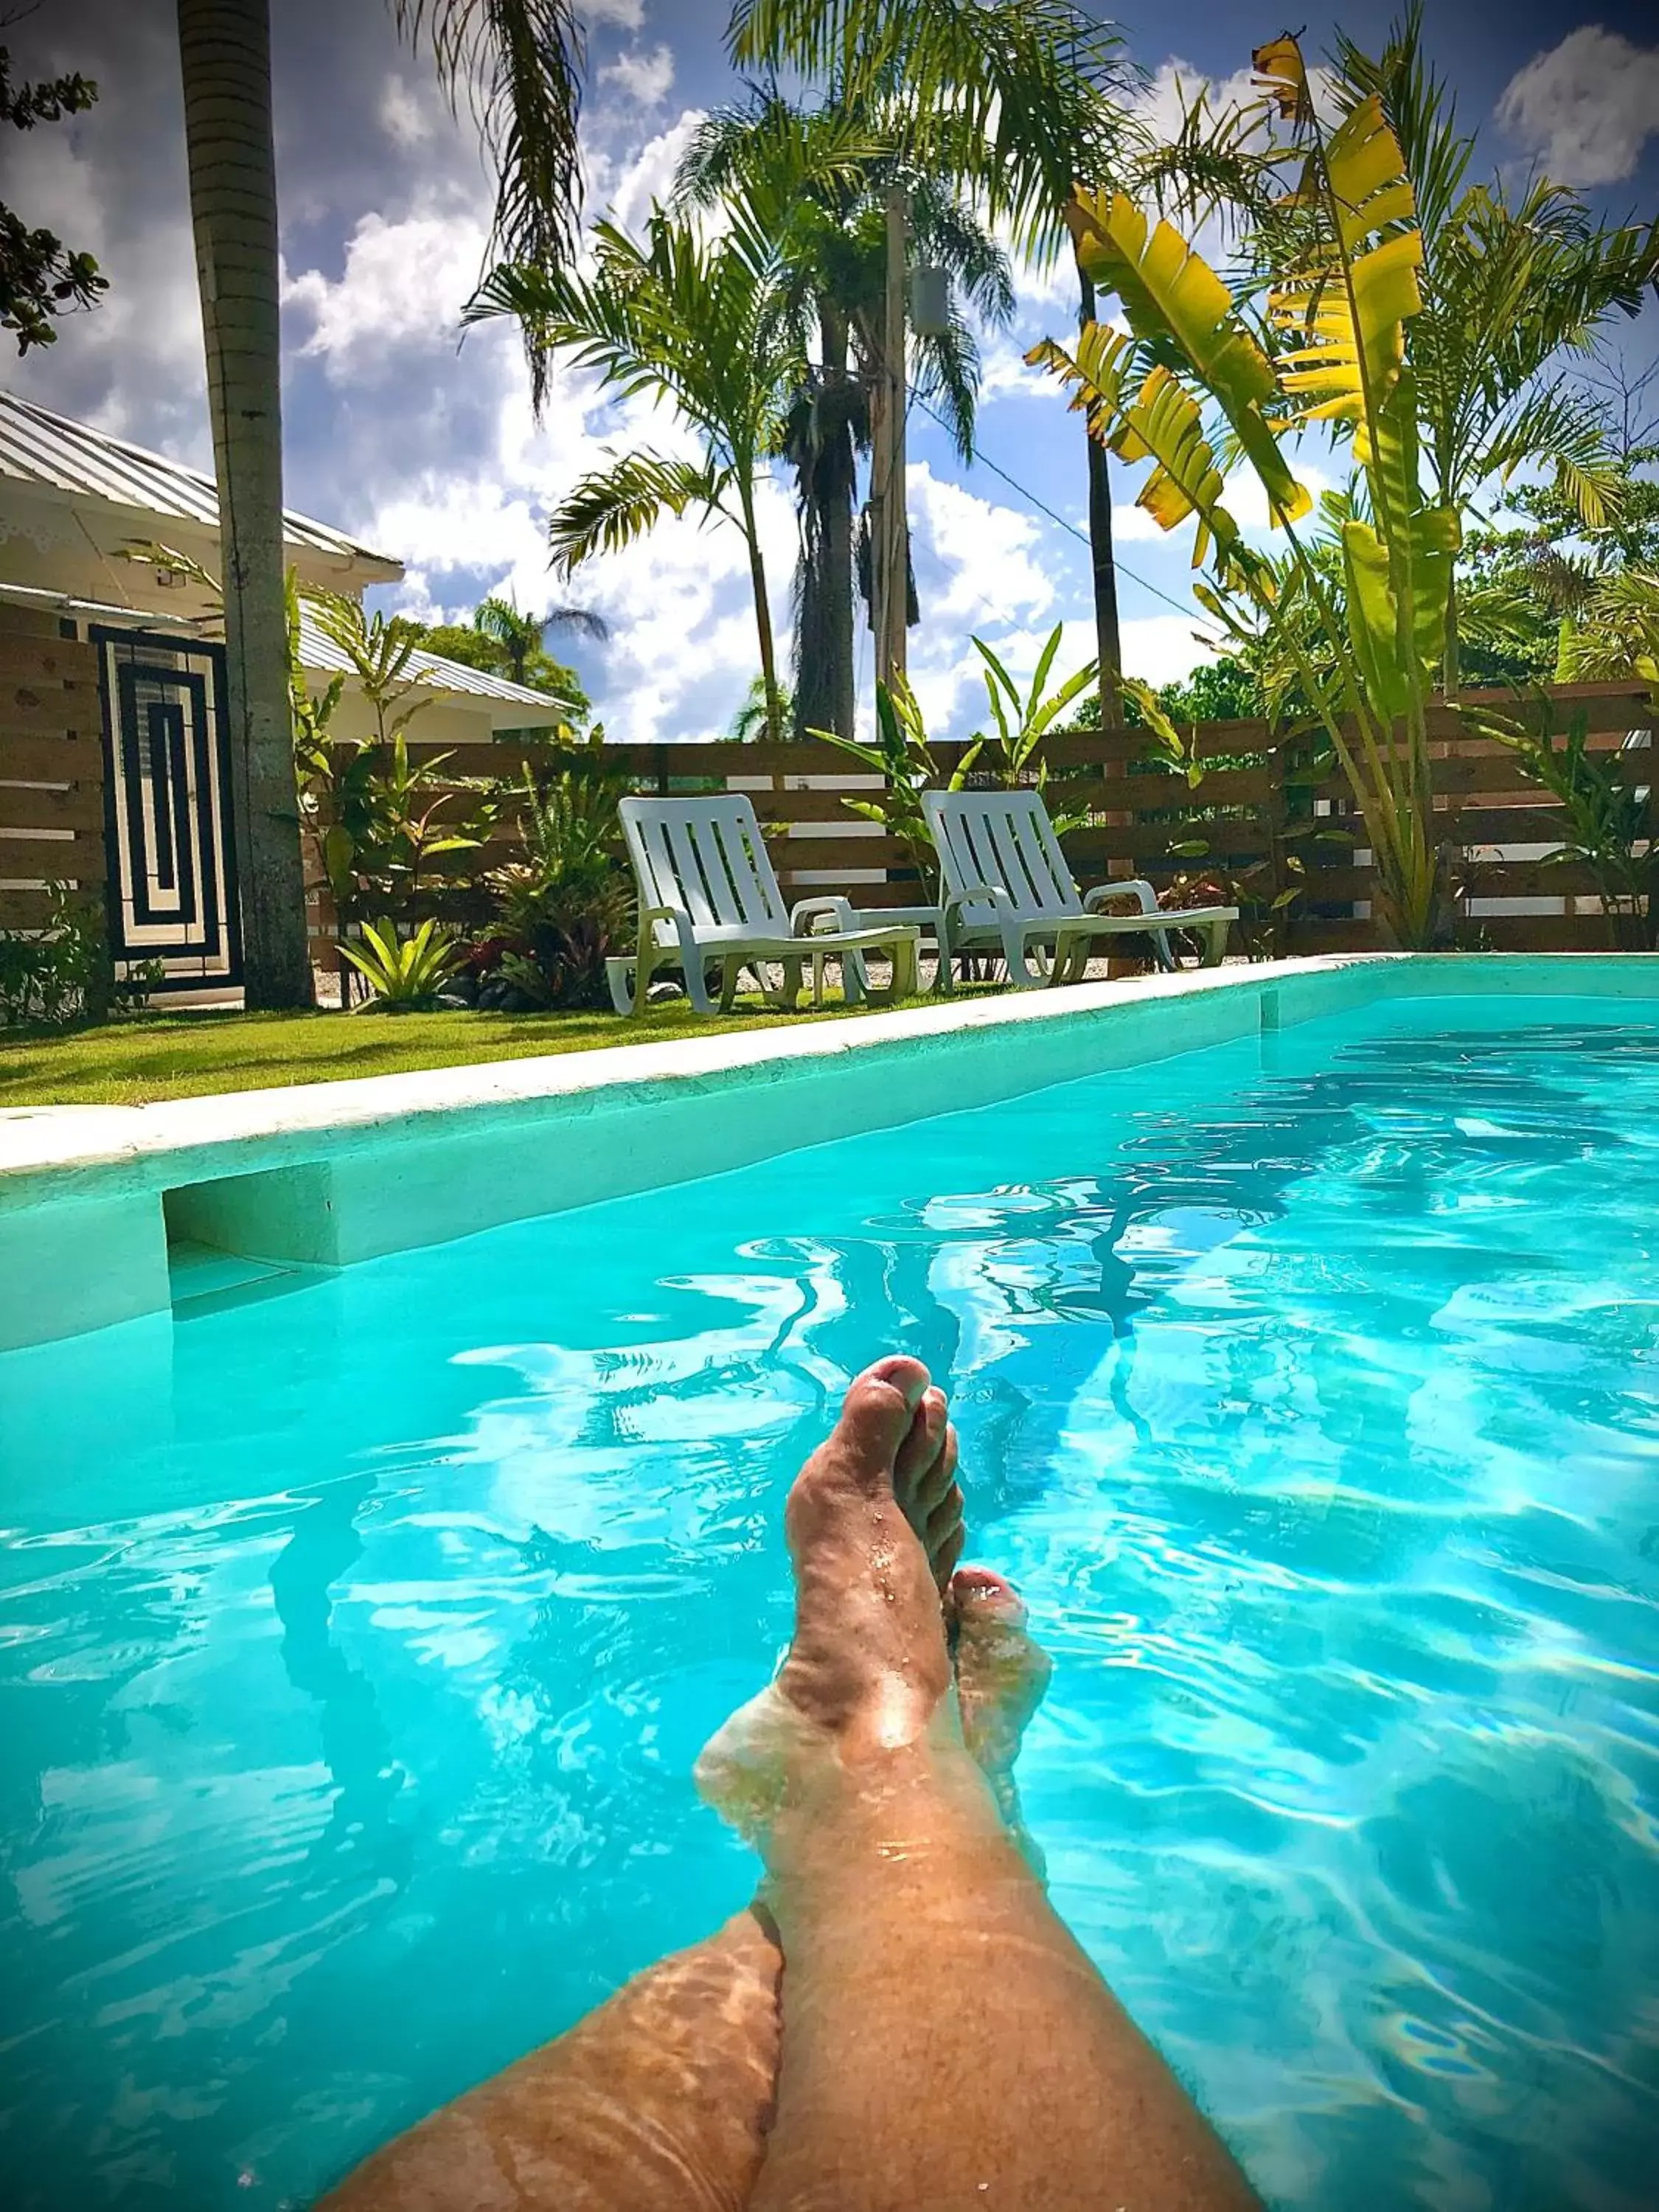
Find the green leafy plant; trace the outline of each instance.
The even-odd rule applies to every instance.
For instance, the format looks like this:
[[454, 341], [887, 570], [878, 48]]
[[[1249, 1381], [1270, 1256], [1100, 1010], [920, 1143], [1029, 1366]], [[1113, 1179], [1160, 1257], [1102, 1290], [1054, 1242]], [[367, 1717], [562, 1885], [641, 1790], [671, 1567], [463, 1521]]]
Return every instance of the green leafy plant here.
[[874, 742], [843, 737], [831, 730], [816, 729], [808, 734], [846, 752], [870, 774], [884, 779], [880, 795], [842, 795], [842, 804], [852, 813], [882, 827], [918, 869], [925, 884], [937, 886], [939, 864], [924, 814], [921, 793], [927, 788], [957, 791], [964, 787], [982, 749], [983, 739], [972, 741], [953, 770], [945, 771], [933, 753], [920, 706], [907, 680], [901, 677], [891, 688], [878, 682], [876, 693], [876, 737]]
[[[976, 781], [994, 781], [1007, 788], [1034, 784], [1042, 791], [1048, 786], [1048, 764], [1042, 754], [1043, 743], [1071, 703], [1097, 682], [1097, 663], [1091, 660], [1050, 692], [1045, 690], [1062, 639], [1064, 625], [1058, 623], [1047, 640], [1024, 696], [994, 650], [976, 635], [971, 641], [984, 663], [983, 673], [994, 733], [975, 734]], [[1084, 806], [1053, 812], [1055, 829], [1060, 835], [1087, 822], [1090, 810]]]
[[[1145, 759], [1149, 766], [1181, 778], [1188, 796], [1183, 834], [1169, 846], [1170, 857], [1195, 863], [1194, 871], [1176, 875], [1168, 894], [1175, 905], [1203, 902], [1200, 894], [1239, 908], [1238, 932], [1249, 957], [1257, 961], [1284, 957], [1288, 925], [1307, 888], [1307, 863], [1299, 848], [1316, 841], [1352, 846], [1352, 833], [1324, 818], [1281, 817], [1271, 808], [1263, 818], [1256, 810], [1203, 806], [1203, 786], [1208, 775], [1233, 763], [1233, 757], [1206, 762], [1200, 758], [1197, 723], [1181, 727], [1152, 686], [1126, 678], [1121, 687], [1145, 734]], [[1329, 775], [1334, 756], [1324, 747], [1295, 767], [1279, 766], [1281, 788], [1304, 790]], [[1240, 866], [1228, 858], [1230, 842], [1255, 842], [1265, 835], [1267, 849], [1258, 858]], [[1240, 813], [1255, 813], [1245, 840], [1237, 838]]]
[[[1358, 100], [1333, 130], [1318, 118], [1297, 40], [1281, 37], [1254, 56], [1268, 100], [1293, 127], [1303, 162], [1297, 203], [1304, 219], [1292, 254], [1267, 295], [1265, 321], [1164, 222], [1152, 223], [1121, 194], [1078, 193], [1068, 214], [1084, 269], [1122, 305], [1127, 332], [1090, 322], [1070, 350], [1047, 340], [1027, 356], [1070, 385], [1093, 433], [1123, 459], [1152, 464], [1139, 501], [1164, 529], [1196, 521], [1195, 563], [1209, 571], [1196, 596], [1241, 647], [1255, 647], [1261, 623], [1288, 639], [1308, 702], [1355, 793], [1375, 861], [1376, 916], [1389, 940], [1427, 949], [1449, 937], [1449, 867], [1437, 840], [1425, 708], [1443, 647], [1460, 523], [1455, 507], [1431, 504], [1422, 489], [1415, 387], [1407, 358], [1406, 324], [1423, 309], [1417, 274], [1424, 256], [1413, 180], [1376, 93]], [[1311, 556], [1294, 528], [1313, 505], [1288, 460], [1285, 441], [1302, 427], [1336, 423], [1352, 438], [1364, 498], [1339, 526], [1340, 579]], [[1235, 453], [1251, 466], [1291, 549], [1285, 570], [1249, 544], [1221, 497], [1226, 458]], [[1322, 661], [1303, 642], [1310, 619], [1324, 643]]]
[[629, 778], [605, 770], [599, 745], [592, 743], [541, 785], [529, 777], [514, 799], [525, 852], [524, 860], [494, 872], [489, 882], [500, 902], [498, 927], [483, 946], [481, 999], [538, 1007], [594, 1007], [609, 1004], [605, 962], [624, 947], [631, 929], [633, 900], [630, 875], [623, 857], [618, 806], [629, 788]]
[[105, 923], [101, 906], [67, 883], [57, 880], [46, 886], [51, 903], [43, 927], [35, 933], [0, 932], [0, 1026], [30, 1025], [61, 1027], [82, 1018], [95, 1018], [106, 1010], [111, 995]]
[[[484, 844], [500, 808], [494, 787], [467, 785], [446, 771], [452, 756], [413, 757], [407, 732], [431, 696], [407, 672], [417, 638], [412, 627], [334, 594], [289, 591], [290, 657], [296, 760], [302, 805], [343, 928], [374, 912], [411, 925], [434, 898], [471, 880], [473, 865], [457, 866], [457, 856], [476, 854]], [[375, 718], [375, 736], [360, 745], [341, 743], [331, 732], [344, 678], [337, 674], [320, 694], [311, 694], [299, 661], [301, 597], [319, 629], [345, 655]]]
[[[933, 751], [920, 706], [907, 680], [878, 687], [875, 741], [849, 738], [827, 729], [813, 729], [808, 735], [837, 747], [884, 781], [880, 796], [843, 795], [842, 803], [849, 811], [884, 827], [931, 885], [938, 881], [938, 860], [923, 811], [922, 794], [928, 788], [957, 792], [973, 784], [1006, 788], [1048, 783], [1048, 769], [1042, 750], [1046, 738], [1059, 732], [1065, 710], [1097, 680], [1097, 665], [1091, 661], [1050, 692], [1047, 688], [1063, 634], [1058, 624], [1044, 645], [1028, 690], [1024, 693], [994, 651], [977, 636], [971, 641], [981, 658], [992, 730], [976, 732], [948, 772]], [[1086, 805], [1055, 812], [1055, 829], [1063, 834], [1090, 819]]]
[[165, 985], [167, 976], [165, 961], [159, 957], [126, 963], [124, 973], [115, 977], [110, 990], [114, 1006], [124, 1013], [146, 1011], [153, 992]]
[[1618, 774], [1619, 752], [1593, 752], [1588, 744], [1587, 718], [1582, 711], [1572, 717], [1565, 733], [1558, 732], [1554, 702], [1541, 692], [1527, 708], [1515, 714], [1466, 706], [1461, 710], [1468, 726], [1508, 747], [1523, 775], [1551, 795], [1561, 810], [1563, 836], [1545, 866], [1581, 866], [1594, 877], [1614, 948], [1649, 951], [1659, 940], [1659, 828], [1650, 786], [1627, 781]]
[[430, 1010], [438, 994], [457, 972], [462, 958], [461, 949], [455, 939], [429, 918], [409, 938], [400, 938], [392, 921], [362, 925], [362, 944], [341, 943], [341, 953], [367, 981], [373, 996], [356, 1010], [395, 1012]]

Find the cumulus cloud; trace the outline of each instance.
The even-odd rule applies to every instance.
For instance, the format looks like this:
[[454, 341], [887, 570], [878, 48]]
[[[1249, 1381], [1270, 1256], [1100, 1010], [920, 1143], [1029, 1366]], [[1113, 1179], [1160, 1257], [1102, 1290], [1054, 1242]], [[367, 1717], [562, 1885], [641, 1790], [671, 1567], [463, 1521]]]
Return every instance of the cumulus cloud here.
[[1499, 125], [1540, 159], [1551, 175], [1564, 184], [1592, 186], [1615, 184], [1633, 174], [1649, 137], [1659, 131], [1659, 46], [1638, 47], [1619, 33], [1586, 24], [1572, 31], [1554, 47], [1538, 55], [1514, 76], [1499, 99], [1496, 112]]
[[[465, 112], [458, 125], [429, 72], [398, 46], [385, 9], [340, 9], [337, 0], [291, 0], [276, 13], [278, 169], [283, 253], [285, 473], [289, 501], [404, 560], [405, 583], [380, 596], [420, 612], [457, 614], [496, 587], [531, 609], [575, 599], [610, 618], [611, 642], [562, 640], [617, 738], [690, 738], [725, 729], [758, 665], [744, 545], [734, 529], [688, 517], [562, 582], [549, 573], [547, 518], [578, 477], [641, 443], [672, 453], [694, 449], [686, 434], [642, 400], [619, 404], [586, 377], [560, 370], [544, 420], [534, 419], [517, 334], [503, 322], [459, 336], [459, 317], [481, 270], [494, 192]], [[106, 88], [97, 109], [70, 126], [32, 133], [18, 152], [17, 203], [100, 256], [113, 281], [107, 303], [73, 322], [51, 355], [14, 365], [13, 388], [203, 467], [211, 464], [174, 40], [155, 10], [111, 10], [103, 0], [59, 0], [15, 27], [18, 62], [42, 72], [46, 34]], [[1091, 653], [1085, 554], [1058, 526], [1015, 507], [988, 477], [967, 489], [939, 455], [912, 465], [908, 483], [924, 622], [911, 641], [915, 677], [933, 728], [963, 735], [983, 717], [983, 692], [969, 636], [982, 635], [1026, 670], [1052, 623], [1066, 618], [1065, 667]], [[636, 230], [667, 188], [701, 112], [647, 109], [627, 78], [603, 74], [584, 126], [589, 204]], [[797, 534], [790, 488], [781, 473], [760, 487], [759, 510], [775, 621], [785, 637]], [[1075, 277], [1066, 263], [1024, 286], [1030, 335], [1070, 320]], [[642, 63], [639, 0], [605, 0], [583, 10]], [[1173, 616], [1135, 648], [1145, 673], [1176, 672], [1186, 624]], [[1006, 402], [1051, 389], [1017, 363], [1009, 339]], [[1024, 421], [1073, 434], [1062, 415], [1046, 405]], [[859, 648], [867, 690], [872, 645], [861, 627]]]
[[361, 385], [405, 375], [412, 351], [455, 348], [461, 309], [476, 287], [486, 244], [488, 225], [469, 209], [422, 213], [394, 222], [374, 211], [360, 217], [346, 245], [343, 273], [335, 280], [313, 268], [289, 279], [283, 292], [283, 308], [312, 326], [298, 352], [325, 361], [331, 379]]
[[674, 83], [675, 68], [672, 54], [666, 45], [659, 44], [651, 50], [629, 50], [599, 71], [600, 82], [617, 85], [623, 94], [645, 109], [661, 105]]

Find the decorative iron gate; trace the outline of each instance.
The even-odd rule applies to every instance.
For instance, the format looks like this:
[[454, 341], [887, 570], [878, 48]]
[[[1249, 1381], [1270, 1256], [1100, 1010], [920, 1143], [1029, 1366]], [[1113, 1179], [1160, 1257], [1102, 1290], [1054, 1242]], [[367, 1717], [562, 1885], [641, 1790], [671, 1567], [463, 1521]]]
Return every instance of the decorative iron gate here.
[[106, 772], [106, 795], [111, 948], [117, 966], [160, 958], [171, 989], [227, 988], [241, 979], [231, 808], [223, 647], [215, 643], [100, 626], [89, 633], [99, 651]]

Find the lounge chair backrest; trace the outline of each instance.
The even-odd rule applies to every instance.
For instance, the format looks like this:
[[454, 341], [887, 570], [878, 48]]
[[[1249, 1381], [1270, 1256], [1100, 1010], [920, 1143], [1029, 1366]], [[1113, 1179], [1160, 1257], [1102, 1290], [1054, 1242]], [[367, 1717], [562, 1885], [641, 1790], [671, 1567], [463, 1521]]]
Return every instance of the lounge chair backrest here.
[[[945, 896], [957, 896], [977, 884], [998, 886], [1008, 893], [1018, 920], [1081, 915], [1083, 903], [1039, 792], [925, 792], [924, 810], [939, 856]], [[969, 898], [961, 908], [961, 919], [969, 927], [995, 926], [998, 918], [990, 901]]]
[[[683, 799], [635, 797], [621, 801], [620, 816], [642, 907], [674, 907], [688, 914], [696, 932], [763, 937], [789, 936], [791, 919], [750, 799], [741, 793]], [[672, 944], [674, 932], [660, 921], [655, 930], [659, 942]]]

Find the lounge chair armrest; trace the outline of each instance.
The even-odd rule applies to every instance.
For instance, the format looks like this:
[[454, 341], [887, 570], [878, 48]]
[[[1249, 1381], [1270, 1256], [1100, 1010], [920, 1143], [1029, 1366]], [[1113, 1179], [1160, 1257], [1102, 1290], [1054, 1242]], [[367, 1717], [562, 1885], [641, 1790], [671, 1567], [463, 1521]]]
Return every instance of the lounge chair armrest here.
[[1157, 895], [1152, 885], [1143, 879], [1125, 879], [1100, 884], [1088, 891], [1084, 899], [1085, 912], [1092, 915], [1100, 913], [1108, 901], [1127, 896], [1134, 898], [1141, 914], [1151, 915], [1158, 911]]
[[642, 956], [647, 945], [655, 942], [654, 932], [657, 923], [665, 922], [672, 929], [683, 963], [688, 967], [696, 957], [696, 927], [691, 916], [684, 908], [671, 905], [642, 905], [638, 915], [639, 942]]
[[947, 917], [961, 909], [966, 903], [987, 900], [1000, 912], [1012, 909], [1013, 901], [1005, 886], [982, 882], [965, 885], [945, 893], [941, 903]]
[[852, 902], [843, 896], [836, 895], [816, 897], [798, 902], [791, 909], [790, 927], [792, 936], [805, 936], [818, 933], [815, 925], [825, 917], [832, 921], [834, 931], [847, 932], [856, 927]]

